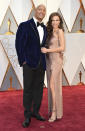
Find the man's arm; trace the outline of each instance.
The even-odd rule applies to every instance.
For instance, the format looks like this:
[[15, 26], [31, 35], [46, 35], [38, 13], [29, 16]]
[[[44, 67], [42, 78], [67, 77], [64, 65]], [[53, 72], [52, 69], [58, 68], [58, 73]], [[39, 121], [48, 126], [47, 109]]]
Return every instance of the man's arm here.
[[18, 58], [18, 59], [20, 66], [24, 65], [22, 64], [25, 63], [25, 51], [26, 37], [25, 28], [24, 23], [21, 23], [18, 28], [16, 35], [15, 45]]

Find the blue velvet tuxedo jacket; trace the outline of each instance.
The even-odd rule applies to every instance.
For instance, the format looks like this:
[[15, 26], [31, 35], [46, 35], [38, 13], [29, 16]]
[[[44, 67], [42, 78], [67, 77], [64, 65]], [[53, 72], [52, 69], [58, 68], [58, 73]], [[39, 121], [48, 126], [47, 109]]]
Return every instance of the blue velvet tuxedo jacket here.
[[43, 66], [44, 71], [46, 69], [45, 54], [41, 53], [41, 47], [44, 47], [45, 45], [47, 34], [45, 24], [43, 27], [44, 31], [44, 35], [43, 40], [41, 46], [40, 44], [40, 40], [37, 28], [33, 18], [32, 19], [22, 23], [19, 25], [16, 35], [15, 45], [17, 53], [18, 59], [20, 66], [24, 65], [23, 64], [24, 61], [25, 63], [25, 60], [29, 67], [30, 66], [32, 68], [37, 68], [39, 64], [40, 60], [40, 58]]

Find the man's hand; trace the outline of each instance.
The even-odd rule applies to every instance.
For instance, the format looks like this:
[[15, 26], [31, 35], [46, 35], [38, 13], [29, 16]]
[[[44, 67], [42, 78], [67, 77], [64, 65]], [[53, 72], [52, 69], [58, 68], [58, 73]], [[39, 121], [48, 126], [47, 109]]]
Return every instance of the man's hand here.
[[23, 65], [27, 63], [25, 62], [23, 62]]

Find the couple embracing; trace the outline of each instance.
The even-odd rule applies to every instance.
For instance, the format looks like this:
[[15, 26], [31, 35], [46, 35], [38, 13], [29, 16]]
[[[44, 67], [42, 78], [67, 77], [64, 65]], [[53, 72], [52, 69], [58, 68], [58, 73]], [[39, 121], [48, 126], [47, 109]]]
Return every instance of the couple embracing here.
[[48, 112], [52, 114], [51, 115], [48, 120], [49, 122], [53, 122], [57, 119], [61, 119], [63, 115], [62, 98], [62, 71], [63, 53], [65, 48], [65, 44], [63, 28], [63, 24], [62, 20], [60, 16], [57, 12], [53, 12], [50, 16], [46, 27], [42, 22], [42, 21], [45, 16], [46, 12], [46, 7], [42, 4], [35, 8], [35, 14], [33, 18], [27, 21], [20, 24], [17, 31], [16, 36], [16, 40], [15, 45], [17, 53], [19, 63], [23, 68], [23, 87], [24, 85], [23, 94], [23, 99], [24, 113], [25, 119], [22, 125], [25, 128], [29, 126], [31, 121], [31, 118], [34, 117], [38, 120], [43, 121], [45, 121], [45, 118], [40, 115], [39, 111], [41, 104], [43, 92], [44, 79], [45, 69], [47, 73], [48, 98]]

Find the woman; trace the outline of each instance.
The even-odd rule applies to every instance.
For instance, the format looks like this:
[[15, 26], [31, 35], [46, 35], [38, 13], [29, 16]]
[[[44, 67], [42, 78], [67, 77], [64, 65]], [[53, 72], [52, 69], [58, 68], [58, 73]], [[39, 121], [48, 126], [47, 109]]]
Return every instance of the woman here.
[[47, 68], [46, 66], [47, 72], [47, 76], [48, 92], [48, 107], [50, 113], [51, 111], [51, 116], [48, 121], [50, 122], [54, 122], [57, 119], [61, 119], [63, 115], [62, 100], [62, 70], [63, 58], [63, 54], [65, 47], [65, 42], [63, 28], [63, 23], [61, 18], [59, 14], [55, 12], [50, 15], [49, 20], [47, 24], [47, 31], [48, 33], [46, 47], [47, 45], [47, 48], [43, 47], [44, 48], [41, 48], [42, 53], [46, 53], [46, 60]]

